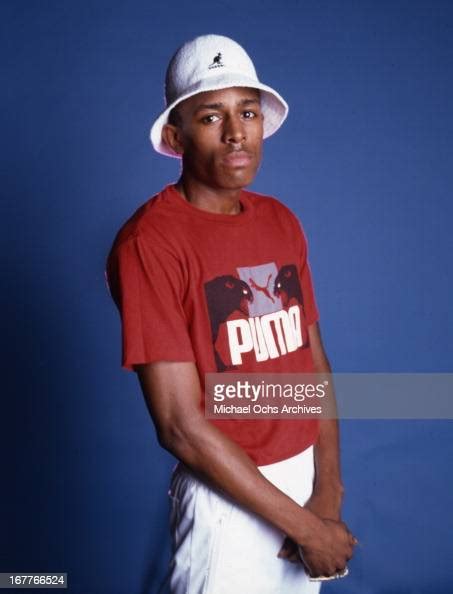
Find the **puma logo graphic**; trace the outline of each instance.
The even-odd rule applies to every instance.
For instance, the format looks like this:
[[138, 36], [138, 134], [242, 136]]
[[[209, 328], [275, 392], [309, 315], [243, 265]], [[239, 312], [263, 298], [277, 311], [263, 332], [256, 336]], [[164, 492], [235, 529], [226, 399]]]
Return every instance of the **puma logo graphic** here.
[[273, 273], [269, 274], [267, 280], [266, 285], [262, 286], [257, 284], [250, 276], [249, 281], [249, 285], [257, 291], [261, 291], [268, 298], [273, 302], [271, 303], [275, 303], [275, 301], [270, 292], [268, 289], [269, 283], [271, 279], [272, 275], [272, 274]]

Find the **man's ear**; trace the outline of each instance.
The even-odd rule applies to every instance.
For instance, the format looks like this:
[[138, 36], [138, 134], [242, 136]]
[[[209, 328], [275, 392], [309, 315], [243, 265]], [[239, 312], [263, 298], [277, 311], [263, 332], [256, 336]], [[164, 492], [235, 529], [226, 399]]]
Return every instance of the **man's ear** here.
[[165, 143], [171, 147], [175, 152], [182, 155], [184, 151], [184, 147], [181, 138], [181, 132], [179, 128], [171, 124], [164, 124], [162, 131], [162, 137]]

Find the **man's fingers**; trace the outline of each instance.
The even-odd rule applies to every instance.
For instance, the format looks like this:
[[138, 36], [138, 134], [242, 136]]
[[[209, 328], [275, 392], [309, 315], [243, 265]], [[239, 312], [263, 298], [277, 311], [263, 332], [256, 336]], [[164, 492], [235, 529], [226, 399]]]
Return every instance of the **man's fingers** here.
[[280, 558], [288, 558], [288, 556], [292, 553], [293, 549], [293, 547], [291, 541], [288, 537], [286, 537], [277, 556]]
[[298, 553], [291, 553], [286, 559], [292, 563], [301, 563], [301, 560]]
[[289, 537], [286, 537], [278, 554], [278, 558], [282, 558], [288, 560], [292, 562], [300, 562], [297, 546]]

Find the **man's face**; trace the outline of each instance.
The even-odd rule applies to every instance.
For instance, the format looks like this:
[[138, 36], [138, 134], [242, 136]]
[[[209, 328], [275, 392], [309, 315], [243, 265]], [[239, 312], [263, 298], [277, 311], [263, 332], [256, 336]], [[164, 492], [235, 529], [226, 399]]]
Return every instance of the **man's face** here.
[[261, 160], [263, 136], [263, 116], [261, 111], [259, 90], [245, 87], [235, 87], [220, 90], [200, 93], [183, 101], [177, 108], [180, 115], [179, 138], [183, 161], [184, 174], [188, 174], [208, 186], [219, 189], [239, 189], [253, 182]]

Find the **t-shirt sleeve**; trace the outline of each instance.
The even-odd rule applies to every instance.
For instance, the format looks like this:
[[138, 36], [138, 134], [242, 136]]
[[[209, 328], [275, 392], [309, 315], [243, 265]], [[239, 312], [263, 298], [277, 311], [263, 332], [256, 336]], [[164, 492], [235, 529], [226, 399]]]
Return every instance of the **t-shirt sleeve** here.
[[176, 257], [162, 247], [157, 247], [135, 234], [113, 247], [107, 261], [106, 276], [108, 287], [120, 313], [122, 333], [122, 367], [133, 371], [134, 365], [158, 361], [195, 361], [189, 330], [189, 326], [183, 306], [184, 282], [181, 266]]
[[320, 317], [315, 295], [311, 270], [308, 258], [308, 244], [306, 236], [301, 223], [297, 217], [293, 214], [293, 221], [295, 228], [296, 240], [298, 248], [299, 260], [299, 276], [303, 300], [303, 306], [307, 325], [310, 325], [318, 321]]

